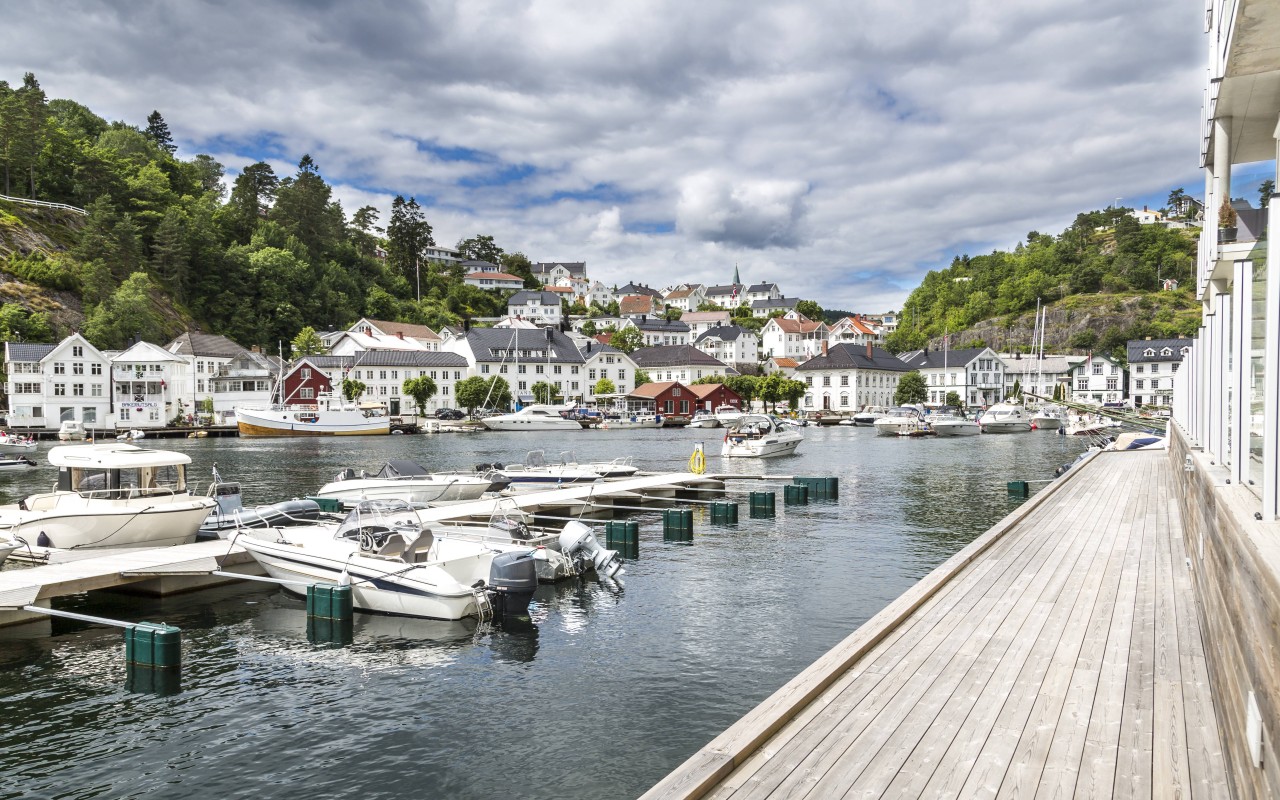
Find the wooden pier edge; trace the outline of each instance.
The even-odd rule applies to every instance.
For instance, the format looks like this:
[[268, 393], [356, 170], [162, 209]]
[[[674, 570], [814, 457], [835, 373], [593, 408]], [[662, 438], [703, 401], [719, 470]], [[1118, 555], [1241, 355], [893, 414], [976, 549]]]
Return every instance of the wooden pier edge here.
[[1070, 469], [939, 566], [701, 749], [647, 791], [639, 800], [697, 800], [721, 782], [780, 729], [827, 689], [854, 664], [939, 591], [954, 577], [998, 541], [1013, 527], [1069, 482], [1102, 452], [1092, 451]]

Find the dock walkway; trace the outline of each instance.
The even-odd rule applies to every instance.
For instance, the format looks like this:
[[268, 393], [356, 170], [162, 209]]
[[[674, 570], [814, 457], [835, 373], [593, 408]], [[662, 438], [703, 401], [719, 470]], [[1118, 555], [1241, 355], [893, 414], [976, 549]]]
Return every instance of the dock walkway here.
[[652, 788], [645, 798], [776, 798], [983, 797], [1230, 797], [1193, 591], [1167, 452], [1095, 454], [952, 558]]

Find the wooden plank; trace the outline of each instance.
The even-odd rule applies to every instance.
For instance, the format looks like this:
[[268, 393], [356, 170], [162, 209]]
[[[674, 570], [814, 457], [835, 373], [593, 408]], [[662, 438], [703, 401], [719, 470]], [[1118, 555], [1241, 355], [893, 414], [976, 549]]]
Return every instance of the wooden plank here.
[[1187, 797], [1191, 792], [1181, 677], [1180, 649], [1174, 592], [1171, 536], [1181, 534], [1171, 529], [1167, 508], [1157, 480], [1157, 493], [1162, 498], [1153, 503], [1155, 516], [1155, 575], [1156, 579], [1153, 726], [1152, 761], [1152, 794], [1156, 797]]

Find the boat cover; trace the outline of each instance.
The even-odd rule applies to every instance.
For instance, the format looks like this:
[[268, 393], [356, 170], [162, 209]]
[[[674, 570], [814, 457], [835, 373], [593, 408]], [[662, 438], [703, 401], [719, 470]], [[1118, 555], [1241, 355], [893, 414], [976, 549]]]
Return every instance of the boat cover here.
[[387, 460], [375, 477], [382, 478], [392, 478], [416, 476], [428, 476], [428, 472], [423, 466], [412, 460], [405, 459]]

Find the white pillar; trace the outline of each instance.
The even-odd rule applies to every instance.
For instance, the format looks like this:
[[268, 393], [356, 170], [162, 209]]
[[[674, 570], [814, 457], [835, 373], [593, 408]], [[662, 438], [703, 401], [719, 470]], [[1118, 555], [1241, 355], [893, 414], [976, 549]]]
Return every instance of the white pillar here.
[[[1280, 498], [1277, 491], [1278, 461], [1280, 450], [1276, 437], [1280, 432], [1280, 376], [1276, 375], [1280, 367], [1280, 338], [1274, 334], [1276, 320], [1280, 318], [1280, 248], [1269, 247], [1266, 259], [1266, 297], [1264, 314], [1268, 331], [1265, 342], [1264, 372], [1263, 376], [1264, 404], [1263, 427], [1262, 517], [1264, 521], [1276, 520]], [[1280, 232], [1280, 208], [1271, 205], [1268, 210], [1268, 230]]]
[[1249, 453], [1249, 432], [1250, 404], [1248, 376], [1251, 368], [1252, 294], [1252, 277], [1253, 267], [1251, 261], [1237, 261], [1234, 266], [1232, 300], [1232, 322], [1230, 334], [1232, 370], [1230, 384], [1231, 397], [1230, 444], [1230, 453], [1227, 457], [1230, 463], [1232, 480], [1238, 485], [1245, 485], [1248, 479]]
[[[1231, 196], [1230, 128], [1231, 118], [1219, 118], [1214, 120], [1214, 146], [1213, 173], [1217, 184], [1213, 209], [1213, 229], [1217, 228], [1218, 217], [1217, 212], [1224, 200], [1229, 201]], [[1208, 213], [1210, 209], [1206, 208], [1206, 226], [1209, 222]]]

